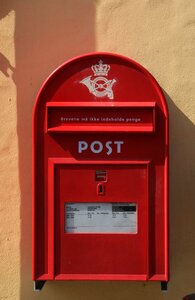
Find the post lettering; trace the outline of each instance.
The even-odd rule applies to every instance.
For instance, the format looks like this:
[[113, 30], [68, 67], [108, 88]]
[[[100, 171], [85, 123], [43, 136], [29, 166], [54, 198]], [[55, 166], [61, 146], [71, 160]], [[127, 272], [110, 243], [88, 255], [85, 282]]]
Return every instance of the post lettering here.
[[121, 145], [124, 144], [124, 141], [114, 141], [114, 144], [118, 145], [117, 146], [117, 153], [121, 153]]
[[[95, 142], [92, 142], [90, 148], [93, 153], [99, 153], [103, 150], [103, 146], [101, 142], [97, 141], [93, 141]], [[97, 145], [98, 147], [98, 148], [94, 146]]]
[[88, 143], [85, 141], [79, 141], [78, 144], [78, 153], [82, 153], [85, 149], [86, 151], [88, 147]]

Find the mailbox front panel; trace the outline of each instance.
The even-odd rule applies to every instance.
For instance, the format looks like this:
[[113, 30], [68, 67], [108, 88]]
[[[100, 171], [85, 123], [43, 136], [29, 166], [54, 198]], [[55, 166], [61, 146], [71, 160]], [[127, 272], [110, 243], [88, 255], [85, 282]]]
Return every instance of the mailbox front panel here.
[[168, 117], [165, 99], [156, 81], [143, 67], [131, 60], [117, 55], [105, 53], [95, 53], [76, 58], [66, 63], [54, 72], [44, 84], [38, 95], [34, 111], [33, 126], [33, 280], [39, 280], [168, 280]]
[[[138, 277], [148, 279], [148, 213], [148, 195], [149, 191], [148, 182], [148, 164], [129, 164], [127, 161], [127, 165], [113, 164], [106, 165], [90, 164], [58, 165], [55, 170], [56, 186], [55, 190], [56, 216], [56, 243], [55, 247], [56, 273], [57, 278], [66, 279], [74, 279], [80, 274], [89, 279], [96, 274], [102, 274], [113, 276], [120, 275], [121, 277], [128, 278], [130, 273]], [[101, 181], [96, 181], [95, 175], [98, 170], [104, 170], [106, 173], [106, 180], [101, 182], [104, 192], [98, 190]], [[71, 224], [78, 226], [76, 233], [72, 233], [66, 232], [66, 216], [68, 220], [73, 219]], [[128, 210], [128, 204], [131, 204], [134, 209], [127, 214], [127, 211], [120, 212], [121, 208]], [[110, 233], [105, 231], [109, 228], [105, 218], [109, 218], [110, 225], [112, 221], [113, 226], [109, 226]], [[85, 207], [79, 210], [79, 205], [69, 206], [73, 204], [85, 203]], [[68, 203], [69, 213], [65, 211]], [[103, 204], [109, 204], [111, 205], [104, 208]], [[79, 215], [82, 219], [79, 223]], [[118, 233], [121, 229], [122, 233]]]

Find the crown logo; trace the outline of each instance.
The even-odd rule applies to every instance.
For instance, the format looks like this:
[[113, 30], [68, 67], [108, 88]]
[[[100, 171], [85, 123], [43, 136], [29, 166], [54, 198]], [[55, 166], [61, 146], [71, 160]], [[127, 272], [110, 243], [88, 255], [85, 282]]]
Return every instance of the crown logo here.
[[99, 64], [93, 65], [91, 68], [94, 73], [94, 76], [101, 76], [99, 75], [107, 76], [110, 69], [110, 66], [106, 64], [103, 64], [103, 61], [101, 60], [100, 59]]

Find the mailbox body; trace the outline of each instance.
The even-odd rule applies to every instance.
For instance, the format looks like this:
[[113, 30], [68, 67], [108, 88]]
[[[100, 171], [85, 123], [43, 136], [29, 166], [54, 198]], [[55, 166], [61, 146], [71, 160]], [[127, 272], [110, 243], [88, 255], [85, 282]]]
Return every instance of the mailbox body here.
[[132, 60], [118, 55], [106, 53], [93, 53], [70, 60], [53, 72], [43, 85], [37, 97], [33, 118], [33, 280], [151, 280], [168, 281], [168, 116], [166, 103], [162, 91], [153, 77], [141, 66]]

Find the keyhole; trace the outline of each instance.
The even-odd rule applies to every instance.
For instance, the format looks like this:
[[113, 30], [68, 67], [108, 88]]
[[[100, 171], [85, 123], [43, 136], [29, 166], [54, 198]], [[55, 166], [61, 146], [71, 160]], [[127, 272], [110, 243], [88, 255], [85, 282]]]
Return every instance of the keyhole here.
[[99, 183], [97, 187], [98, 196], [99, 195], [104, 195], [105, 193], [105, 191], [103, 183]]

